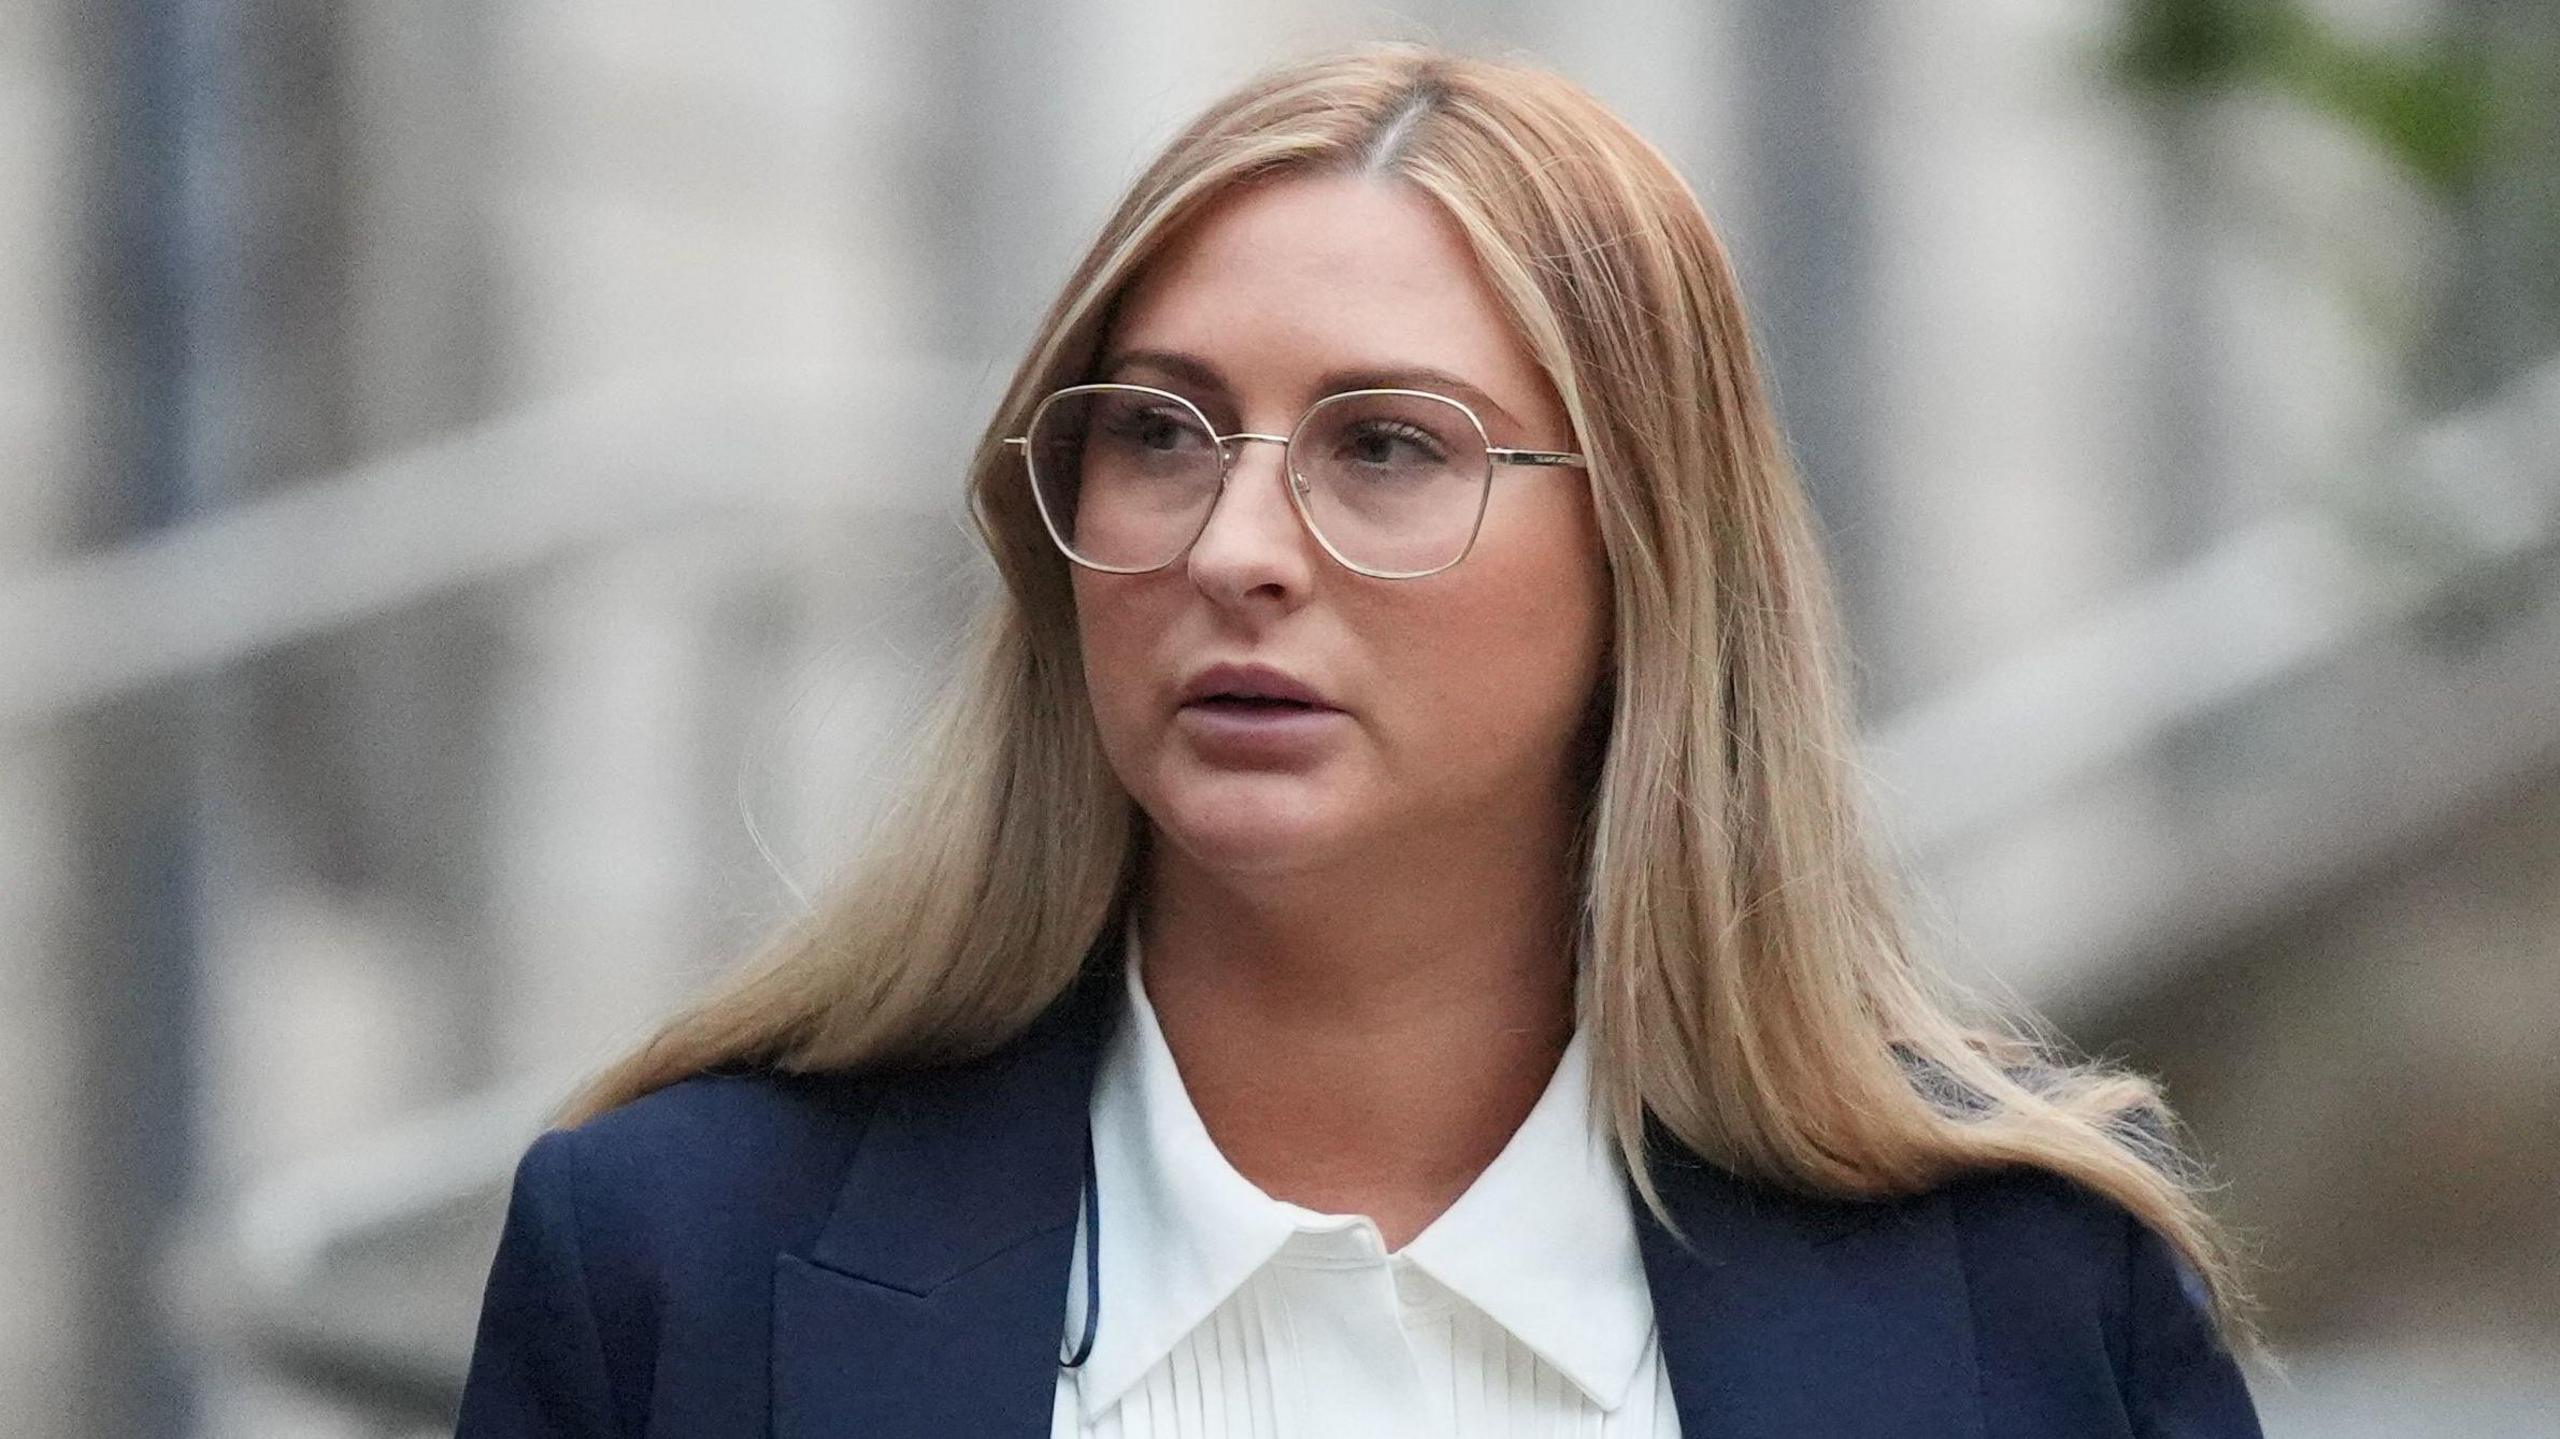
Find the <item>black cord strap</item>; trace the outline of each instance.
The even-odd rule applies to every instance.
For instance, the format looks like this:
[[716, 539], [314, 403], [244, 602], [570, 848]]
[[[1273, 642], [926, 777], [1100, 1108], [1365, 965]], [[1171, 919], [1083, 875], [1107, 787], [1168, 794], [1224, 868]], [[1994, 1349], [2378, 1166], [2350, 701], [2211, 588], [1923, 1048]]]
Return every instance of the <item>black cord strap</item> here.
[[1085, 1144], [1084, 1181], [1085, 1286], [1086, 1294], [1082, 1336], [1072, 1356], [1062, 1361], [1062, 1368], [1073, 1369], [1080, 1367], [1090, 1355], [1097, 1329], [1100, 1296], [1098, 1260], [1098, 1182], [1091, 1135], [1089, 1128]]

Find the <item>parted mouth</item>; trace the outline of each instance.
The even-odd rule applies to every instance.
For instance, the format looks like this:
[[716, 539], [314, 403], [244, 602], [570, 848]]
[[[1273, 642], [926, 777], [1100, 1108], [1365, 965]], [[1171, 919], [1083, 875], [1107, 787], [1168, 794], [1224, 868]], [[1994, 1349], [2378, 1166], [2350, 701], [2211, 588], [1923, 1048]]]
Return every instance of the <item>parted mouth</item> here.
[[1285, 707], [1322, 710], [1337, 708], [1317, 688], [1279, 669], [1259, 664], [1217, 664], [1200, 671], [1181, 689], [1182, 705]]

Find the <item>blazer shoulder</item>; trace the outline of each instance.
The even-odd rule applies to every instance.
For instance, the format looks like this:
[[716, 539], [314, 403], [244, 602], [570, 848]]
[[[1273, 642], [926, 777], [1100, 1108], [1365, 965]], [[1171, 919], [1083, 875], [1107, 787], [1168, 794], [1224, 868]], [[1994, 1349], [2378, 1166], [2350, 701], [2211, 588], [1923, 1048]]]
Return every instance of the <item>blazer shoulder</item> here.
[[835, 1148], [856, 1137], [877, 1097], [878, 1078], [843, 1074], [801, 1074], [760, 1067], [705, 1071], [624, 1103], [563, 1132], [577, 1136], [577, 1147], [591, 1155], [641, 1163], [663, 1158], [755, 1160], [812, 1148]]
[[847, 1075], [800, 1075], [765, 1069], [699, 1073], [574, 1125], [542, 1134], [528, 1150], [521, 1168], [558, 1171], [546, 1180], [565, 1190], [593, 1262], [608, 1264], [620, 1259], [659, 1274], [696, 1265], [715, 1268], [731, 1253], [792, 1246], [825, 1224], [843, 1173], [876, 1102], [874, 1081]]
[[2216, 1324], [2203, 1281], [2167, 1239], [2128, 1207], [2068, 1177], [2038, 1169], [2014, 1166], [1965, 1176], [1942, 1188], [1962, 1258], [1987, 1390], [2109, 1388], [2138, 1434], [2257, 1435], [2258, 1429], [2243, 1375]]
[[2064, 1175], [2049, 1170], [2021, 1165], [1981, 1169], [1952, 1178], [1941, 1189], [1959, 1226], [2001, 1232], [2008, 1238], [2044, 1245], [2101, 1245], [2132, 1213], [2120, 1203]]
[[[2121, 1332], [2128, 1310], [2127, 1276], [2138, 1233], [2147, 1227], [2124, 1205], [2064, 1175], [2020, 1165], [1982, 1171], [1957, 1178], [1941, 1189], [1970, 1278], [1978, 1290], [2031, 1292], [2043, 1296], [2032, 1309], [2048, 1321], [2070, 1316], [2102, 1323], [2112, 1342]], [[2002, 1304], [1997, 1313], [2024, 1316], [2015, 1304]]]
[[501, 1236], [490, 1268], [456, 1433], [464, 1439], [527, 1434], [632, 1434], [660, 1388], [662, 1356], [670, 1352], [714, 1354], [716, 1374], [684, 1370], [673, 1383], [743, 1405], [761, 1402], [760, 1391], [729, 1392], [737, 1374], [761, 1373], [762, 1360], [749, 1341], [763, 1322], [774, 1255], [824, 1226], [869, 1110], [868, 1086], [848, 1078], [731, 1070], [692, 1077], [530, 1142], [516, 1166]]

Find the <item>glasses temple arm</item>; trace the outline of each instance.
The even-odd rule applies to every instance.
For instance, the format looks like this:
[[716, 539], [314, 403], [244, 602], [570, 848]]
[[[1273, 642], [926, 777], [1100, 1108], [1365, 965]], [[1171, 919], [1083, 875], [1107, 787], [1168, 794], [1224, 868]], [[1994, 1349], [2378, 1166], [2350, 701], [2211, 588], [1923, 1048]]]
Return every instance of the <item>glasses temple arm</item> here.
[[1520, 465], [1587, 468], [1587, 462], [1583, 456], [1571, 453], [1501, 447], [1490, 447], [1485, 451], [1489, 457], [1499, 463]]

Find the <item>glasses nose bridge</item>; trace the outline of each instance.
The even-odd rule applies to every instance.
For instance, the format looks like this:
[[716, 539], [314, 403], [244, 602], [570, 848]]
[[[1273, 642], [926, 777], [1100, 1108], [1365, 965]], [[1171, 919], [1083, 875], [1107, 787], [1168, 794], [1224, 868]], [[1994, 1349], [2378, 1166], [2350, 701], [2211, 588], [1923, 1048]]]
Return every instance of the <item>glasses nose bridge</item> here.
[[1289, 463], [1288, 449], [1290, 437], [1286, 435], [1242, 431], [1229, 434], [1216, 434], [1213, 430], [1212, 437], [1219, 459], [1218, 483], [1191, 543], [1197, 545], [1217, 523], [1220, 512], [1234, 508], [1224, 503], [1231, 488], [1230, 482], [1248, 444], [1267, 444], [1280, 448], [1280, 479], [1289, 502], [1286, 508], [1298, 525], [1305, 525], [1305, 517], [1299, 503], [1303, 486]]
[[1241, 457], [1241, 446], [1256, 443], [1280, 446], [1283, 482], [1294, 492], [1304, 488], [1290, 463], [1289, 448], [1291, 437], [1287, 435], [1241, 431], [1223, 435], [1212, 435], [1220, 456], [1220, 487], [1222, 491]]
[[1231, 466], [1235, 459], [1234, 447], [1245, 443], [1261, 443], [1278, 445], [1283, 448], [1284, 456], [1290, 439], [1287, 435], [1242, 431], [1213, 437], [1227, 463]]

